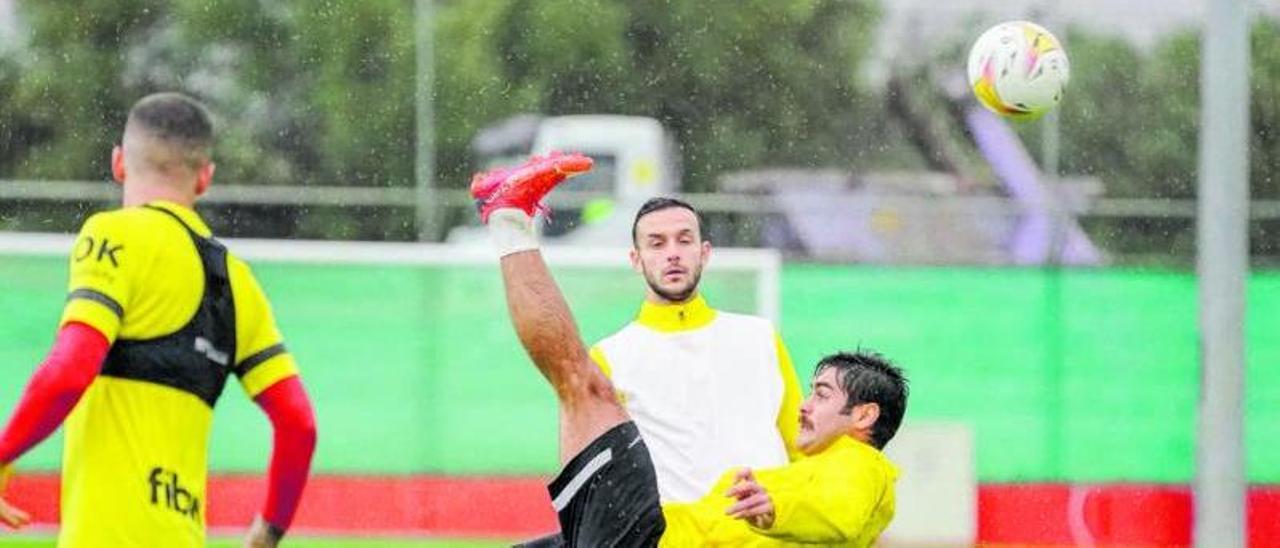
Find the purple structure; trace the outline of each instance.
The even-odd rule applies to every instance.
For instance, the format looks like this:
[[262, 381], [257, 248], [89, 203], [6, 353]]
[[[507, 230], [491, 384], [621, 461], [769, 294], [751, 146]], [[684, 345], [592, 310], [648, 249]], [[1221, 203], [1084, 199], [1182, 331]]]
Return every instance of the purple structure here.
[[1033, 160], [1018, 137], [1006, 122], [987, 110], [975, 105], [968, 107], [965, 113], [965, 120], [976, 145], [1009, 195], [1020, 209], [1021, 215], [1007, 243], [1009, 254], [1015, 264], [1040, 264], [1051, 262], [1069, 265], [1092, 265], [1102, 262], [1102, 255], [1065, 208], [1065, 204], [1044, 184]]

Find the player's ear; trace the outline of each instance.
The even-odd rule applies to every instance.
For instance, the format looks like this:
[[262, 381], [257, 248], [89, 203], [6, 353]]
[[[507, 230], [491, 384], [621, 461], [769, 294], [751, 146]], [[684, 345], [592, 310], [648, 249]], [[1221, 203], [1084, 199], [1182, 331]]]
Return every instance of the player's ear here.
[[703, 240], [701, 246], [700, 254], [701, 262], [705, 264], [710, 256], [712, 247], [710, 241], [706, 240]]
[[880, 409], [878, 403], [871, 402], [861, 404], [854, 407], [853, 414], [854, 423], [853, 425], [855, 429], [870, 432], [874, 426], [880, 414]]
[[113, 177], [116, 182], [122, 184], [125, 182], [126, 174], [124, 160], [124, 153], [122, 145], [115, 145], [112, 151], [111, 158], [111, 168]]
[[637, 273], [643, 273], [643, 269], [640, 260], [638, 249], [633, 245], [629, 252], [629, 257], [633, 270]]
[[197, 176], [195, 192], [196, 196], [201, 196], [207, 191], [211, 183], [216, 165], [212, 162], [206, 162], [197, 172]]

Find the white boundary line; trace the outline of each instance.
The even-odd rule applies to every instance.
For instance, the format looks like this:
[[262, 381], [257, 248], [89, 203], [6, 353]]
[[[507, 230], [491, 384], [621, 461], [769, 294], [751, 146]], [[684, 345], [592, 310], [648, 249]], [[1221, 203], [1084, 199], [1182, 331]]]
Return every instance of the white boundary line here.
[[[249, 261], [272, 263], [355, 264], [374, 265], [441, 265], [452, 266], [493, 265], [497, 256], [487, 244], [459, 245], [425, 243], [248, 239], [219, 239], [238, 256]], [[781, 255], [773, 249], [714, 248], [708, 268], [713, 271], [725, 269], [757, 272], [757, 313], [778, 325], [780, 318]], [[554, 266], [588, 267], [630, 269], [627, 247], [590, 247], [547, 245], [543, 250], [547, 262]], [[0, 254], [62, 257], [70, 254], [75, 236], [66, 234], [0, 232]]]

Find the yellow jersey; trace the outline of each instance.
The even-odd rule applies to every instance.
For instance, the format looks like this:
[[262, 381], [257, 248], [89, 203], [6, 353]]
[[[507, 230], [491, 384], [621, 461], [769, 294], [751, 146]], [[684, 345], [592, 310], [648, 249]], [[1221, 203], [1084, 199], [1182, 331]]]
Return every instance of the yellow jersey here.
[[298, 371], [283, 343], [264, 294], [247, 265], [212, 239], [209, 228], [193, 210], [177, 204], [161, 201], [94, 215], [85, 222], [71, 252], [69, 296], [60, 322], [84, 322], [101, 332], [112, 345], [101, 371], [67, 419], [62, 474], [60, 547], [203, 546], [205, 541], [207, 446], [214, 406], [229, 375], [234, 373], [250, 398]]
[[871, 546], [893, 518], [895, 505], [894, 484], [899, 471], [881, 452], [868, 445], [847, 437], [842, 437], [824, 451], [777, 468], [754, 470], [755, 478], [768, 492], [775, 509], [775, 521], [769, 529], [759, 529], [742, 520], [728, 517], [724, 512], [736, 501], [724, 494], [733, 484], [737, 470], [726, 472], [707, 495], [693, 503], [662, 504], [667, 527], [659, 546], [676, 548], [701, 546], [774, 547], [813, 545], [860, 547]]

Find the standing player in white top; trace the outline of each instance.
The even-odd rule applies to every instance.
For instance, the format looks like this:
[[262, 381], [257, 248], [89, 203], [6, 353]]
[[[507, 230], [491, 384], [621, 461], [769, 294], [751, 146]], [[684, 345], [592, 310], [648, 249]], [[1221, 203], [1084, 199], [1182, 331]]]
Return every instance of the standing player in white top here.
[[802, 394], [789, 355], [769, 320], [712, 309], [697, 291], [703, 268], [711, 257], [711, 243], [702, 237], [700, 217], [693, 207], [678, 199], [661, 197], [648, 200], [638, 211], [633, 226], [632, 266], [646, 280], [646, 298], [635, 320], [591, 348], [590, 355], [611, 380], [624, 407], [639, 428], [652, 455], [662, 502], [694, 502], [707, 493], [724, 470], [734, 467], [779, 467], [800, 456], [795, 447]]

